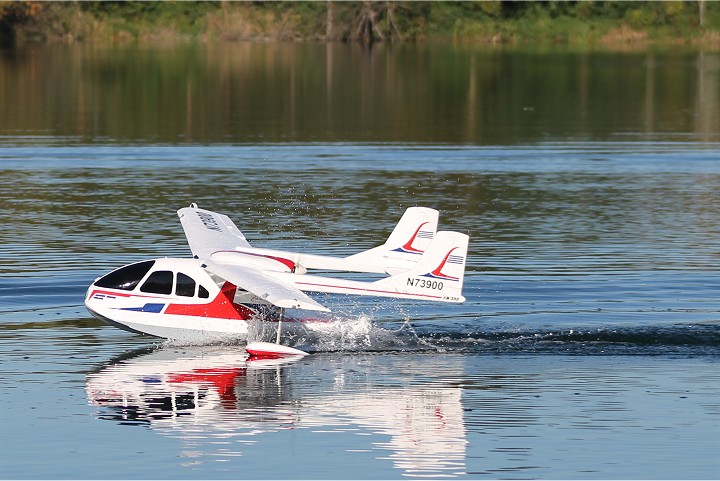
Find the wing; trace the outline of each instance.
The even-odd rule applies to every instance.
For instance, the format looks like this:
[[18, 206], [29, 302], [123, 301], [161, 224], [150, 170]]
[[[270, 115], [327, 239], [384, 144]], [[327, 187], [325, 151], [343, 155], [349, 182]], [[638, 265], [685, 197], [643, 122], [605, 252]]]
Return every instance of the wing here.
[[274, 305], [279, 307], [330, 312], [330, 310], [318, 303], [291, 284], [266, 276], [259, 270], [244, 266], [227, 265], [203, 259], [202, 266], [207, 270], [240, 287]]
[[187, 238], [188, 243], [193, 254], [200, 258], [206, 258], [218, 251], [227, 250], [233, 250], [238, 247], [245, 248], [251, 247], [241, 232], [232, 221], [225, 215], [198, 208], [194, 203], [191, 206], [178, 210], [178, 215]]
[[327, 308], [318, 303], [291, 284], [266, 276], [259, 270], [249, 266], [227, 264], [210, 260], [212, 255], [220, 251], [232, 251], [238, 248], [252, 248], [244, 236], [231, 220], [225, 215], [198, 208], [193, 204], [177, 211], [192, 253], [200, 259], [204, 268], [222, 278], [278, 307], [303, 309], [330, 312]]

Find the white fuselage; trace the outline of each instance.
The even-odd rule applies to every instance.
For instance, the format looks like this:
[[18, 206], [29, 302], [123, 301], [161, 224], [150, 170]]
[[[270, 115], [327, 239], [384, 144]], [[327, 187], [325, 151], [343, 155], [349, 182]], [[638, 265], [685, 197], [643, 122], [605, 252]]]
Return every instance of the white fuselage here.
[[[245, 339], [248, 331], [248, 320], [259, 314], [274, 314], [278, 311], [247, 292], [239, 292], [235, 286], [227, 282], [220, 285], [193, 259], [180, 259], [164, 258], [144, 262], [151, 264], [145, 273], [145, 268], [131, 268], [145, 263], [139, 263], [124, 267], [96, 280], [88, 289], [85, 304], [89, 311], [97, 317], [119, 327], [141, 333], [159, 337], [184, 341], [203, 341]], [[107, 279], [115, 273], [121, 273], [113, 278]], [[122, 269], [129, 271], [123, 276]]]

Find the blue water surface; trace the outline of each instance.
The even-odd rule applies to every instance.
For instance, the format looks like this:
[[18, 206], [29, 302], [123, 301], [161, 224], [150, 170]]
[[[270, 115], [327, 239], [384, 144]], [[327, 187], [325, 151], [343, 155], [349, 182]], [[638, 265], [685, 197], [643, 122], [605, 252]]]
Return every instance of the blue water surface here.
[[[0, 215], [3, 263], [0, 272], [0, 476], [4, 478], [117, 479], [394, 479], [407, 477], [601, 479], [707, 479], [720, 477], [720, 252], [718, 143], [631, 139], [603, 142], [556, 141], [511, 147], [406, 144], [122, 145], [111, 141], [73, 145], [71, 139], [3, 138], [0, 193], [5, 203]], [[334, 310], [328, 332], [285, 339], [314, 354], [296, 363], [264, 366], [246, 362], [241, 345], [185, 346], [124, 332], [93, 319], [82, 306], [86, 287], [98, 276], [122, 264], [157, 256], [190, 256], [175, 210], [191, 203], [229, 215], [255, 246], [343, 256], [380, 244], [408, 205], [426, 205], [440, 210], [440, 227], [469, 233], [471, 240], [464, 291], [467, 302], [457, 305], [319, 295], [318, 299]]]

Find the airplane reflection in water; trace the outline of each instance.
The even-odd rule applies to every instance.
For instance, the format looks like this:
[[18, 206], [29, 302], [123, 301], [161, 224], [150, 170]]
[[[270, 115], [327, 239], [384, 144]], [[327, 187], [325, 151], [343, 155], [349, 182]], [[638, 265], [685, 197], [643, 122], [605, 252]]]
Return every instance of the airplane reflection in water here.
[[[179, 456], [195, 458], [188, 465], [202, 461], [202, 457], [240, 456], [244, 445], [267, 442], [270, 450], [273, 441], [262, 436], [285, 429], [310, 429], [315, 432], [330, 431], [349, 431], [373, 437], [359, 447], [379, 450], [380, 457], [385, 456], [407, 476], [451, 476], [465, 472], [466, 440], [460, 387], [428, 377], [423, 378], [422, 373], [433, 373], [433, 363], [442, 363], [443, 374], [462, 373], [462, 365], [426, 356], [420, 357], [385, 355], [340, 356], [268, 361], [251, 361], [231, 347], [204, 347], [164, 348], [150, 352], [145, 350], [135, 357], [113, 362], [98, 371], [87, 375], [86, 390], [90, 404], [100, 407], [99, 419], [115, 420], [121, 424], [146, 424], [165, 435], [182, 438], [184, 452]], [[388, 373], [397, 373], [391, 385], [378, 385], [378, 371], [383, 373], [382, 379], [386, 381]], [[226, 442], [219, 449], [216, 440], [233, 441], [231, 450]], [[322, 374], [318, 374], [318, 362], [323, 362]], [[425, 382], [407, 382], [422, 377]], [[377, 434], [384, 442], [377, 442]]]

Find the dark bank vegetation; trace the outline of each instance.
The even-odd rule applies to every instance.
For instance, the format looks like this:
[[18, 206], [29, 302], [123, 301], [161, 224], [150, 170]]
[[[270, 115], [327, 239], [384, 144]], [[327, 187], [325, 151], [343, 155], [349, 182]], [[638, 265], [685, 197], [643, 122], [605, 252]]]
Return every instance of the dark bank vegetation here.
[[540, 43], [592, 44], [665, 43], [699, 44], [717, 47], [720, 43], [720, 2], [701, 1], [545, 1], [539, 2], [496, 1], [439, 2], [345, 1], [212, 2], [178, 1], [147, 2], [137, 1], [38, 2], [34, 1], [0, 2], [0, 34], [4, 44], [57, 41], [80, 42], [156, 42], [185, 40], [320, 41], [341, 41], [362, 43], [437, 40], [519, 44]]

